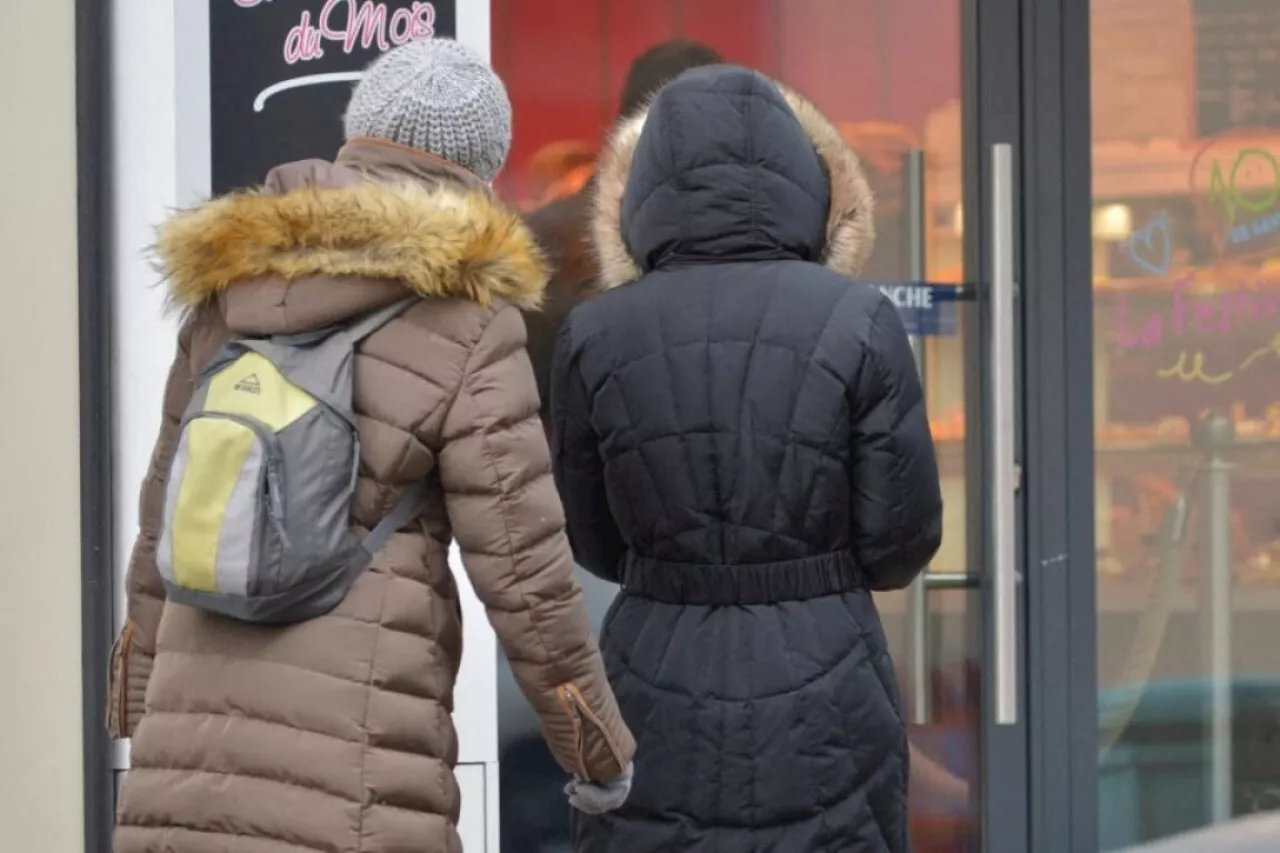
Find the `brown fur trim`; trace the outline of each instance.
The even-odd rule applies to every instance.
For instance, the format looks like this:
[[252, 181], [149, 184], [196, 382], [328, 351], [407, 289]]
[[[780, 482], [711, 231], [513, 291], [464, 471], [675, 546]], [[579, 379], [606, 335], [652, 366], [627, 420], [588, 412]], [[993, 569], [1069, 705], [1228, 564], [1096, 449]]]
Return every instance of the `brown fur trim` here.
[[397, 280], [420, 295], [462, 298], [485, 304], [498, 297], [527, 310], [540, 305], [549, 270], [534, 238], [517, 215], [483, 192], [469, 192], [448, 186], [430, 187], [413, 183], [391, 186], [367, 182], [345, 188], [304, 188], [276, 196], [257, 191], [232, 194], [179, 214], [160, 227], [156, 252], [170, 287], [172, 303], [185, 307], [198, 304], [237, 283], [269, 275], [291, 280], [317, 274]]
[[[860, 271], [874, 244], [873, 197], [858, 157], [833, 124], [808, 100], [787, 86], [773, 81], [788, 103], [830, 173], [831, 197], [823, 262], [830, 269], [851, 277]], [[602, 155], [592, 221], [592, 238], [602, 272], [602, 286], [613, 287], [635, 280], [640, 274], [639, 267], [627, 248], [621, 229], [621, 206], [632, 161], [645, 121], [647, 109], [619, 124], [610, 138]]]
[[648, 112], [647, 108], [630, 118], [623, 120], [615, 129], [606, 144], [598, 171], [591, 221], [591, 237], [601, 272], [601, 287], [611, 288], [633, 281], [640, 276], [640, 269], [628, 250], [622, 233], [621, 218], [622, 203], [633, 158]]

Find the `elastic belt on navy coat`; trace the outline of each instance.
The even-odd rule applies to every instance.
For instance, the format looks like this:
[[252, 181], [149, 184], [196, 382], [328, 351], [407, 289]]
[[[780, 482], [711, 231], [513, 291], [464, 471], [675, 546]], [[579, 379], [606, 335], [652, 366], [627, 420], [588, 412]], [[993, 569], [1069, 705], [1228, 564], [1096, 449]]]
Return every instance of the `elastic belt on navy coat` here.
[[740, 605], [767, 604], [804, 600], [865, 589], [866, 582], [851, 553], [846, 550], [802, 558], [769, 563], [747, 563], [723, 565], [675, 562], [628, 554], [624, 562], [621, 585], [626, 592], [666, 603], [694, 605]]

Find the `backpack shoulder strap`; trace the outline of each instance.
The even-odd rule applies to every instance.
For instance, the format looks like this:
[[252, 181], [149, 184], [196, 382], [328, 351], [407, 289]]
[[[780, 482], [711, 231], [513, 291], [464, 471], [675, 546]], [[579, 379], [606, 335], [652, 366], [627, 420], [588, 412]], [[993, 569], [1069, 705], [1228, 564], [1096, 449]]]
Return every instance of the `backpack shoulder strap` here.
[[420, 478], [408, 489], [392, 509], [365, 538], [362, 543], [366, 553], [371, 557], [381, 549], [392, 535], [407, 523], [413, 516], [426, 491], [426, 481]]
[[400, 300], [366, 315], [352, 323], [336, 331], [331, 335], [330, 339], [341, 339], [353, 347], [380, 329], [412, 305], [421, 300], [418, 296], [412, 296]]
[[287, 347], [313, 348], [337, 341], [340, 348], [354, 346], [381, 328], [417, 301], [419, 297], [408, 297], [371, 312], [348, 324], [338, 323], [307, 331], [271, 335], [266, 338], [241, 338], [238, 342], [245, 347], [261, 350], [264, 343]]
[[356, 345], [371, 335], [419, 300], [419, 297], [407, 297], [361, 317], [346, 325], [332, 326], [305, 332], [254, 339], [244, 338], [234, 342], [239, 349], [256, 351], [273, 363], [287, 379], [324, 403], [354, 426], [354, 417], [350, 411], [351, 387], [350, 365]]

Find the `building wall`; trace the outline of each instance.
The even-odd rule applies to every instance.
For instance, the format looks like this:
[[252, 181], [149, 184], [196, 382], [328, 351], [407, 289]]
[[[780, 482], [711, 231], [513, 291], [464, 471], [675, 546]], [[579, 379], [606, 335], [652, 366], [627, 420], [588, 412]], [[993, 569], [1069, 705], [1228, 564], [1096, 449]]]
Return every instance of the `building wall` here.
[[0, 850], [30, 853], [73, 853], [83, 848], [80, 623], [77, 223], [74, 0], [0, 3], [0, 32], [8, 34], [0, 54], [0, 122], [0, 159], [5, 165], [0, 201], [0, 252], [6, 321], [0, 344], [0, 654]]

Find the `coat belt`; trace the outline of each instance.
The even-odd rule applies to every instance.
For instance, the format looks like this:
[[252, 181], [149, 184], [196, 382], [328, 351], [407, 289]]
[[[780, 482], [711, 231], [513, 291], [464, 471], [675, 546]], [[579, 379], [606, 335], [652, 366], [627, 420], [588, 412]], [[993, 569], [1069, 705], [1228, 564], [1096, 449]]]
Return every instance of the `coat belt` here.
[[709, 564], [667, 561], [628, 553], [623, 566], [622, 587], [627, 593], [667, 603], [691, 605], [740, 605], [769, 604], [803, 600], [867, 589], [866, 579], [849, 551], [843, 550], [803, 558], [767, 563]]

